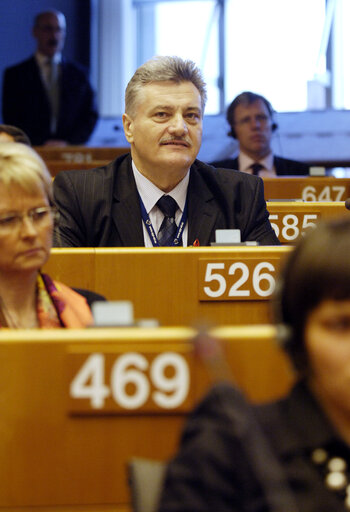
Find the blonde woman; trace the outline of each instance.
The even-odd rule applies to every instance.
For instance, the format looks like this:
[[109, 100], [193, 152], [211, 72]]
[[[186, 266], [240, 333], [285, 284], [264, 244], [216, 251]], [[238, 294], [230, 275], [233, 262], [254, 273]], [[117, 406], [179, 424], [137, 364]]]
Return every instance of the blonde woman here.
[[3, 142], [0, 146], [0, 326], [12, 328], [35, 328], [84, 327], [92, 323], [91, 311], [84, 297], [63, 284], [51, 280], [49, 276], [42, 274], [40, 270], [50, 256], [55, 215], [52, 200], [52, 179], [43, 161], [35, 151], [21, 143]]

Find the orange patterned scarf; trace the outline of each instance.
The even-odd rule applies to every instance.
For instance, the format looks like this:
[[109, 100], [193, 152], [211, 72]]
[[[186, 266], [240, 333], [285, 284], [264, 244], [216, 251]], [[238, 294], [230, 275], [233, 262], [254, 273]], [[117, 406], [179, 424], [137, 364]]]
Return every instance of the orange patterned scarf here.
[[[83, 328], [92, 325], [93, 319], [90, 309], [84, 297], [62, 283], [54, 281], [46, 274], [38, 274], [36, 289], [36, 303], [38, 323], [40, 328], [59, 328], [63, 327], [70, 328]], [[0, 308], [0, 328], [8, 326], [4, 313]]]
[[82, 328], [93, 324], [93, 320], [91, 312], [85, 298], [64, 284], [53, 280], [46, 274], [39, 274], [37, 284], [37, 313], [40, 328], [56, 328], [60, 327], [73, 328]]

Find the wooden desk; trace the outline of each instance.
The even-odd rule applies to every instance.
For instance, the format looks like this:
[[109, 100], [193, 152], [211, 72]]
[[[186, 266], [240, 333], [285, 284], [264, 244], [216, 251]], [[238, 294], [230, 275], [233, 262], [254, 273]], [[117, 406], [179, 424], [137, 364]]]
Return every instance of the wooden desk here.
[[81, 163], [77, 162], [70, 162], [62, 160], [45, 161], [51, 175], [54, 177], [61, 171], [70, 170], [78, 170], [76, 171], [82, 170], [100, 167], [108, 164], [110, 161], [102, 160], [93, 160]]
[[317, 223], [320, 219], [324, 219], [333, 217], [350, 216], [350, 211], [345, 208], [345, 203], [336, 201], [332, 202], [296, 202], [292, 201], [282, 202], [274, 202], [267, 202], [267, 208], [270, 214], [269, 219], [281, 243], [286, 244], [295, 244], [298, 238]]
[[45, 161], [55, 161], [60, 160], [64, 162], [83, 164], [93, 161], [104, 161], [108, 162], [130, 151], [130, 147], [100, 147], [78, 146], [66, 146], [62, 147], [48, 146], [36, 146], [35, 149]]
[[273, 290], [274, 280], [283, 258], [290, 251], [290, 247], [283, 247], [234, 247], [142, 248], [53, 249], [49, 260], [44, 269], [50, 276], [72, 286], [91, 289], [106, 296], [110, 300], [130, 300], [134, 305], [134, 314], [136, 319], [147, 318], [157, 318], [161, 325], [192, 325], [200, 320], [209, 321], [215, 325], [260, 324], [269, 322], [269, 299]]
[[44, 160], [52, 176], [55, 177], [60, 171], [69, 170], [78, 170], [96, 168], [107, 164], [116, 158], [130, 151], [130, 147], [98, 147], [76, 146], [55, 147], [55, 146], [37, 146], [34, 148]]
[[[273, 290], [274, 282], [281, 261], [290, 250], [288, 246], [278, 247], [258, 247], [139, 248], [53, 249], [49, 260], [44, 269], [51, 277], [71, 286], [90, 289], [102, 294], [109, 300], [129, 300], [133, 303], [135, 319], [150, 318], [158, 319], [161, 325], [191, 325], [202, 320], [211, 322], [215, 325], [258, 324], [270, 322], [268, 300]], [[281, 203], [271, 202], [268, 206], [271, 221], [282, 243], [293, 244], [300, 235], [312, 227], [321, 218], [350, 214], [342, 202], [318, 203], [288, 202]]]
[[44, 266], [43, 271], [49, 273], [52, 278], [61, 281], [70, 286], [84, 288], [96, 291], [95, 264], [96, 261], [94, 249], [76, 248], [72, 249], [67, 248], [63, 249], [52, 249], [49, 262]]
[[279, 177], [277, 178], [264, 178], [265, 200], [276, 199], [301, 199], [305, 201], [345, 201], [350, 195], [350, 178], [343, 179], [331, 177]]
[[[126, 462], [133, 456], [147, 457], [165, 460], [175, 452], [182, 426], [188, 413], [210, 385], [210, 379], [201, 362], [196, 359], [191, 341], [194, 333], [192, 329], [124, 329], [1, 331], [0, 336], [0, 392], [1, 408], [0, 431], [0, 510], [12, 511], [50, 512], [54, 511], [75, 512], [129, 511], [130, 499], [126, 475]], [[267, 326], [253, 329], [245, 328], [228, 328], [213, 332], [222, 340], [224, 350], [235, 377], [251, 397], [259, 401], [282, 396], [289, 388], [293, 380], [293, 374], [284, 355], [273, 342], [274, 328]], [[91, 390], [99, 390], [105, 385], [108, 394], [100, 408], [92, 407]], [[175, 384], [172, 390], [164, 392], [164, 380]], [[78, 398], [77, 388], [87, 391], [88, 398]], [[178, 405], [168, 407], [175, 395]], [[184, 374], [188, 375], [188, 386], [184, 389]], [[128, 387], [127, 379], [135, 384]]]

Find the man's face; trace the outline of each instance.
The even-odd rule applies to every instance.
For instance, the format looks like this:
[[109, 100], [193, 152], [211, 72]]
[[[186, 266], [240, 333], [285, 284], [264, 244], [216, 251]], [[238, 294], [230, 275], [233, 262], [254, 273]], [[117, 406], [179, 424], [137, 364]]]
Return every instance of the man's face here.
[[240, 149], [249, 156], [254, 159], [264, 158], [271, 150], [270, 144], [272, 133], [272, 120], [269, 112], [266, 106], [262, 100], [258, 100], [249, 105], [238, 105], [234, 112], [233, 124], [237, 139], [240, 145]]
[[33, 34], [37, 42], [37, 50], [42, 54], [48, 57], [52, 57], [57, 53], [62, 51], [64, 45], [66, 29], [66, 24], [64, 16], [61, 14], [57, 15], [53, 13], [47, 13], [40, 17], [38, 24], [33, 28]]
[[137, 97], [133, 115], [124, 114], [123, 119], [125, 134], [128, 141], [131, 145], [131, 151], [132, 157], [138, 170], [152, 181], [155, 176], [167, 172], [184, 176], [194, 161], [200, 149], [202, 133], [202, 109], [200, 93], [196, 87], [189, 81], [178, 83], [170, 81], [165, 81], [147, 84], [142, 88]]

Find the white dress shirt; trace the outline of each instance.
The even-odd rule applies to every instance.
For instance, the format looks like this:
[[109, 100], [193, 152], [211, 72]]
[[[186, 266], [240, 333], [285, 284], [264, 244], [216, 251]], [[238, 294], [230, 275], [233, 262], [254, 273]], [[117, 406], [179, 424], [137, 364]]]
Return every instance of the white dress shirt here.
[[253, 172], [251, 168], [251, 164], [258, 163], [265, 167], [258, 172], [259, 177], [276, 177], [276, 171], [274, 167], [274, 161], [273, 154], [269, 153], [264, 159], [254, 160], [241, 151], [238, 156], [239, 170], [247, 173], [252, 174]]
[[50, 84], [51, 76], [49, 76], [49, 68], [47, 64], [50, 60], [58, 72], [54, 73], [58, 78], [58, 73], [60, 66], [62, 58], [61, 54], [55, 54], [52, 59], [38, 52], [35, 53], [35, 58], [40, 70], [41, 76], [44, 84], [47, 88]]

